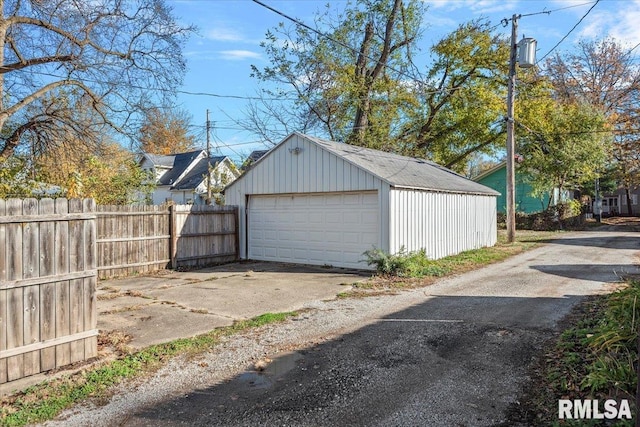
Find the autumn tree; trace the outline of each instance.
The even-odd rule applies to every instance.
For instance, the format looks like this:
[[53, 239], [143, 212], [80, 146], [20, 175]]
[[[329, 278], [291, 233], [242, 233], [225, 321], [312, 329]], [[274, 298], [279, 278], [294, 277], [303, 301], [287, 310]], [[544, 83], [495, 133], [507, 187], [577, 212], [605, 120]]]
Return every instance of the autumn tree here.
[[[170, 9], [162, 0], [120, 1], [94, 0], [89, 2], [65, 0], [0, 0], [0, 154], [0, 158], [5, 159], [31, 142], [41, 147], [56, 146], [64, 138], [73, 138], [85, 141], [99, 139], [107, 127], [128, 135], [134, 135], [136, 118], [141, 109], [152, 101], [159, 103], [171, 97], [174, 89], [180, 84], [185, 67], [181, 51], [185, 38], [192, 30], [176, 24]], [[91, 110], [94, 117], [89, 127], [79, 118], [78, 104]]]
[[167, 155], [170, 154], [190, 151], [194, 149], [196, 145], [196, 139], [189, 129], [191, 118], [187, 112], [183, 110], [162, 110], [158, 108], [152, 108], [145, 112], [145, 117], [144, 122], [140, 129], [139, 143], [141, 152]]
[[633, 51], [625, 49], [615, 40], [608, 39], [600, 41], [584, 41], [579, 43], [576, 52], [563, 55], [558, 53], [547, 61], [546, 72], [553, 83], [557, 97], [565, 101], [587, 103], [600, 110], [606, 119], [611, 130], [615, 136], [613, 148], [613, 154], [617, 171], [617, 179], [626, 191], [628, 214], [632, 215], [630, 191], [640, 184], [640, 129], [637, 125], [640, 121], [640, 68], [637, 64], [637, 58], [632, 55]]
[[98, 204], [112, 204], [121, 205], [144, 201], [152, 189], [148, 175], [140, 167], [133, 153], [114, 142], [104, 142], [98, 146], [89, 146], [78, 140], [67, 139], [66, 143], [49, 149], [37, 157], [34, 166], [38, 181], [58, 186], [60, 190], [59, 196], [71, 198], [76, 197], [86, 197], [95, 199]]

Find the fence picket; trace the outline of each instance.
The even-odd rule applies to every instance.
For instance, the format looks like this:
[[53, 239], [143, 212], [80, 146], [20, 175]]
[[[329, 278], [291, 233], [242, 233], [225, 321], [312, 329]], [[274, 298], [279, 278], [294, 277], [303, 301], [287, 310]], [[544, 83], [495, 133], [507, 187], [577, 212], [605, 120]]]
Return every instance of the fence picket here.
[[[40, 341], [40, 321], [39, 286], [28, 286], [23, 289], [23, 320], [24, 324], [23, 329], [23, 341], [22, 345], [26, 346]], [[39, 241], [39, 234], [40, 224], [36, 222], [32, 223], [27, 223], [23, 225], [23, 252], [22, 256], [23, 264], [23, 278], [26, 279], [40, 276], [39, 265], [40, 252]], [[40, 351], [33, 351], [28, 353], [23, 354], [24, 376], [32, 375], [40, 372]], [[23, 202], [23, 215], [38, 215], [38, 201], [35, 199], [25, 199]]]
[[[55, 338], [55, 328], [56, 314], [55, 283], [46, 283], [41, 286], [40, 295], [40, 306], [41, 340], [49, 340]], [[41, 223], [39, 244], [41, 253], [40, 262], [40, 276], [50, 276], [55, 274], [55, 223], [50, 221]], [[55, 368], [55, 347], [49, 347], [44, 349], [40, 350], [40, 367], [42, 371], [47, 371]], [[51, 199], [41, 199], [39, 205], [39, 214], [44, 215], [55, 214], [55, 202]]]
[[[69, 292], [69, 281], [60, 281], [55, 284], [55, 337], [59, 338], [70, 335]], [[59, 275], [70, 272], [69, 265], [69, 223], [66, 221], [58, 221], [55, 226], [55, 253], [56, 257], [55, 262], [56, 274]], [[71, 350], [70, 343], [66, 343], [55, 346], [55, 366], [63, 366], [71, 363]], [[58, 214], [66, 214], [69, 212], [68, 201], [65, 199], [56, 199], [55, 204], [55, 212]]]
[[[96, 288], [97, 277], [95, 275], [83, 279], [83, 299], [82, 322], [82, 331], [97, 329], [97, 323]], [[96, 225], [95, 221], [84, 221], [84, 236], [83, 236], [85, 255], [84, 256], [85, 264], [84, 266], [85, 270], [96, 270]], [[97, 356], [97, 339], [94, 337], [84, 338], [84, 359], [92, 358]], [[91, 199], [85, 199], [83, 202], [83, 213], [95, 212], [95, 202]]]
[[[24, 339], [24, 332], [23, 327], [24, 323], [23, 312], [24, 303], [23, 298], [23, 289], [19, 288], [7, 289], [7, 315], [8, 319], [7, 338], [7, 350], [22, 346]], [[7, 247], [9, 251], [7, 270], [7, 280], [18, 280], [22, 278], [22, 227], [20, 223], [14, 223], [7, 226]], [[24, 377], [24, 359], [22, 355], [7, 358], [7, 380], [10, 381]], [[7, 215], [22, 215], [22, 201], [18, 199], [7, 199]]]
[[[7, 290], [4, 289], [0, 289], [0, 352], [7, 349], [8, 308], [7, 295]], [[7, 280], [7, 246], [6, 231], [7, 225], [4, 224], [0, 224], [0, 283]], [[0, 358], [0, 384], [7, 382], [7, 362], [6, 358]], [[6, 215], [6, 204], [5, 200], [0, 199], [0, 216]]]
[[[74, 334], [83, 331], [83, 307], [84, 298], [83, 291], [83, 279], [70, 280], [69, 291], [69, 333]], [[82, 221], [70, 221], [69, 228], [69, 235], [70, 247], [69, 255], [70, 263], [69, 267], [71, 272], [81, 271], [84, 270], [84, 254], [83, 225]], [[75, 341], [71, 343], [71, 362], [73, 363], [84, 359], [84, 342]], [[71, 199], [69, 202], [69, 213], [75, 213], [82, 212], [82, 200], [78, 199]]]

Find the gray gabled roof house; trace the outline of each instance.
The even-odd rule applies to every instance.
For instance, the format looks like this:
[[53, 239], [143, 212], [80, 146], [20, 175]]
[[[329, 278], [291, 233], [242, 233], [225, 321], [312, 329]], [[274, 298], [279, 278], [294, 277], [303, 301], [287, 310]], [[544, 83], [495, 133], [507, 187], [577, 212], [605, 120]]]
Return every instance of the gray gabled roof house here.
[[238, 179], [225, 188], [225, 203], [240, 206], [240, 248], [241, 258], [368, 269], [363, 252], [376, 247], [390, 253], [424, 249], [428, 256], [435, 259], [467, 250], [495, 244], [497, 237], [496, 210], [496, 191], [468, 179], [432, 162], [326, 140], [294, 132], [268, 152]]
[[150, 172], [155, 181], [156, 186], [152, 195], [151, 204], [161, 204], [171, 201], [178, 204], [205, 204], [207, 195], [207, 175], [210, 170], [211, 186], [215, 190], [213, 195], [219, 194], [220, 189], [238, 177], [239, 173], [232, 161], [227, 156], [216, 156], [208, 157], [206, 150], [196, 150], [191, 152], [179, 153], [172, 155], [159, 155], [148, 153], [143, 153], [140, 162], [142, 169]]

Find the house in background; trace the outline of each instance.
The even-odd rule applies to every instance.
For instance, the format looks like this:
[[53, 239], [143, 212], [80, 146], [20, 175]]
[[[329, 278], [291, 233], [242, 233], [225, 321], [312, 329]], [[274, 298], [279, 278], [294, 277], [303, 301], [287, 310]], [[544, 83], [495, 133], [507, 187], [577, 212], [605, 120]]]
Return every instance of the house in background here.
[[143, 153], [140, 163], [142, 169], [150, 172], [156, 183], [151, 199], [151, 204], [161, 204], [171, 201], [177, 204], [205, 204], [207, 195], [207, 175], [210, 170], [211, 186], [213, 190], [212, 197], [219, 197], [220, 190], [239, 176], [239, 171], [230, 159], [225, 156], [216, 156], [208, 157], [206, 150], [199, 150], [171, 155], [159, 155], [148, 153]]
[[240, 257], [257, 260], [356, 268], [371, 268], [364, 260], [364, 252], [375, 248], [391, 253], [424, 249], [429, 258], [435, 259], [465, 251], [496, 244], [497, 235], [496, 200], [497, 192], [461, 176], [433, 162], [321, 139], [294, 132], [256, 162], [239, 178], [225, 188], [225, 202], [239, 207], [239, 235]]
[[[629, 208], [627, 200], [626, 191], [624, 188], [618, 188], [615, 192], [603, 194], [601, 198], [602, 202], [602, 215], [607, 216], [617, 216], [615, 215], [629, 216]], [[640, 214], [640, 187], [630, 189], [631, 213], [632, 216], [636, 216]]]
[[[550, 198], [552, 206], [571, 198], [568, 191], [563, 193], [561, 198], [559, 192], [556, 188], [552, 194], [547, 192], [541, 196], [534, 196], [532, 187], [527, 183], [522, 174], [516, 170], [516, 183], [515, 194], [516, 212], [528, 214], [540, 212], [546, 209]], [[504, 161], [484, 172], [473, 179], [474, 181], [493, 189], [500, 193], [497, 199], [497, 210], [501, 213], [506, 213], [506, 162]]]

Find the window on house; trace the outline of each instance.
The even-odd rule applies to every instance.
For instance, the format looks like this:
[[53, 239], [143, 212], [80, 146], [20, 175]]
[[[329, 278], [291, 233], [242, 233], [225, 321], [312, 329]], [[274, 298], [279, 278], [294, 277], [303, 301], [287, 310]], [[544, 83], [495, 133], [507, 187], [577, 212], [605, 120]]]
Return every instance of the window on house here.
[[636, 194], [632, 194], [631, 197], [631, 201], [633, 205], [637, 205], [638, 203], [638, 195]]

